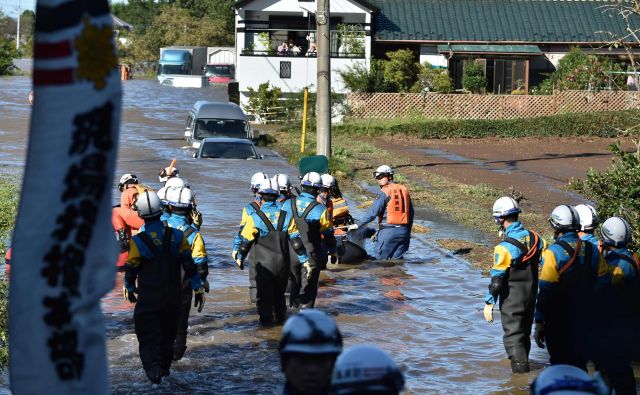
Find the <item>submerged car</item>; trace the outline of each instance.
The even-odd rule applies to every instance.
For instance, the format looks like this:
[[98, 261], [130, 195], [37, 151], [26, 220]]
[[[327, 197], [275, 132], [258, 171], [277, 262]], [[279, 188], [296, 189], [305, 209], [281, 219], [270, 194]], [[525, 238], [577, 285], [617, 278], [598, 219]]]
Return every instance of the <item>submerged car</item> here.
[[232, 64], [206, 64], [204, 71], [204, 75], [207, 80], [210, 84], [217, 83], [228, 83], [235, 78], [235, 66]]
[[236, 103], [205, 101], [197, 101], [190, 111], [186, 122], [186, 126], [184, 134], [186, 141], [195, 148], [199, 148], [201, 140], [211, 137], [229, 137], [236, 138], [253, 139], [257, 138], [258, 132], [251, 127], [243, 110]]
[[256, 147], [249, 139], [228, 138], [219, 137], [215, 138], [206, 138], [202, 140], [198, 151], [194, 153], [193, 158], [212, 158], [235, 159], [262, 159], [262, 155], [259, 154]]

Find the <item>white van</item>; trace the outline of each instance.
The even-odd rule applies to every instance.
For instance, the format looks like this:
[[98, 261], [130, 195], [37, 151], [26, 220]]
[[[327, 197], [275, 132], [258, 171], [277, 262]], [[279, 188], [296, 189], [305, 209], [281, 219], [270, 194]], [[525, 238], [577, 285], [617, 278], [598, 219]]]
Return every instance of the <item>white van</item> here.
[[210, 137], [228, 137], [237, 138], [256, 139], [258, 132], [251, 127], [242, 109], [234, 103], [223, 102], [197, 101], [190, 111], [186, 122], [186, 126], [184, 135], [187, 142], [195, 148], [199, 148], [201, 140]]

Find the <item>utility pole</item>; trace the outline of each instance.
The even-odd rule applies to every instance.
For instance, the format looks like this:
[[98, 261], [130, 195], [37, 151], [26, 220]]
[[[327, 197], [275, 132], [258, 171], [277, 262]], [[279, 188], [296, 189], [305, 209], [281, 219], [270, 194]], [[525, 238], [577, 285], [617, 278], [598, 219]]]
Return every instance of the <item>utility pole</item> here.
[[17, 25], [16, 44], [16, 49], [19, 50], [20, 48], [20, 30], [21, 10], [21, 0], [18, 0], [18, 8]]
[[317, 29], [317, 155], [324, 155], [328, 158], [331, 157], [331, 86], [330, 63], [330, 0], [317, 0], [317, 11], [316, 15]]

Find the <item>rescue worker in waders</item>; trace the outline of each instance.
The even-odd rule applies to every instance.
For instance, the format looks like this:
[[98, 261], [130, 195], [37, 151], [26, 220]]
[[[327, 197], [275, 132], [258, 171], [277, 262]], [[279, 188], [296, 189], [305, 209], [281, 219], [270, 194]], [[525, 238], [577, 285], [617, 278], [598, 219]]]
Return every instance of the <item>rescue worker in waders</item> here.
[[258, 193], [262, 202], [259, 208], [248, 216], [241, 232], [241, 240], [235, 262], [240, 269], [244, 269], [244, 260], [253, 248], [254, 252], [251, 263], [254, 267], [257, 295], [256, 302], [261, 325], [273, 325], [275, 313], [275, 322], [280, 323], [285, 321], [287, 309], [285, 299], [285, 292], [290, 271], [289, 246], [289, 240], [302, 265], [308, 266], [308, 258], [291, 213], [276, 203], [279, 194], [277, 185], [267, 178], [261, 183]]
[[139, 193], [135, 182], [131, 187], [123, 187], [119, 206], [113, 207], [112, 212], [112, 224], [115, 231], [116, 237], [120, 247], [120, 253], [117, 264], [118, 270], [123, 270], [128, 254], [131, 236], [135, 234], [143, 226], [144, 222], [132, 208], [133, 204]]
[[517, 201], [510, 197], [501, 197], [493, 204], [493, 216], [496, 224], [500, 226], [500, 234], [505, 236], [504, 240], [497, 245], [494, 250], [494, 265], [490, 271], [491, 281], [485, 299], [484, 316], [488, 323], [493, 322], [493, 306], [499, 301], [501, 316], [501, 321], [504, 333], [503, 340], [504, 346], [511, 363], [512, 373], [525, 373], [529, 371], [528, 357], [531, 346], [530, 338], [538, 283], [538, 267], [542, 251], [546, 248], [546, 243], [538, 234], [525, 228], [519, 220], [519, 215], [522, 211], [519, 207]]
[[403, 185], [393, 182], [394, 170], [390, 166], [384, 165], [378, 167], [373, 174], [383, 192], [376, 197], [364, 219], [358, 222], [360, 228], [377, 218], [379, 229], [372, 239], [375, 243], [376, 260], [398, 259], [402, 259], [404, 254], [408, 251], [410, 243], [411, 229], [414, 217], [414, 211], [408, 189]]
[[600, 232], [603, 248], [603, 255], [609, 270], [612, 285], [605, 307], [600, 314], [604, 330], [602, 335], [605, 339], [599, 339], [602, 344], [600, 358], [596, 359], [596, 364], [598, 368], [602, 367], [612, 389], [617, 394], [623, 395], [630, 394], [636, 394], [636, 383], [631, 362], [633, 358], [638, 356], [638, 336], [640, 329], [638, 322], [640, 310], [640, 259], [626, 247], [632, 240], [632, 229], [627, 221], [618, 217], [613, 217], [606, 220], [600, 228]]
[[[253, 194], [253, 201], [244, 207], [242, 213], [239, 230], [234, 237], [234, 242], [231, 256], [235, 262], [237, 259], [238, 253], [242, 239], [241, 234], [243, 227], [247, 222], [249, 217], [259, 209], [262, 202], [258, 194], [258, 191], [262, 182], [268, 179], [267, 173], [259, 172], [253, 174], [250, 180], [250, 189]], [[249, 279], [250, 285], [249, 289], [250, 293], [250, 299], [251, 303], [256, 303], [257, 297], [257, 293], [255, 279], [255, 268], [253, 264], [253, 254], [251, 253], [244, 259], [248, 259], [249, 269]]]
[[[191, 255], [199, 275], [204, 287], [205, 292], [209, 292], [209, 282], [207, 281], [208, 271], [208, 258], [204, 242], [202, 235], [190, 221], [193, 196], [191, 190], [187, 188], [173, 188], [168, 191], [167, 195], [167, 199], [171, 214], [166, 223], [172, 228], [181, 230], [189, 243], [191, 250]], [[181, 359], [186, 351], [186, 345], [188, 322], [193, 292], [190, 278], [184, 278], [182, 285], [182, 293], [181, 308], [173, 354], [173, 360], [177, 361]], [[200, 305], [198, 312], [201, 312], [202, 305]]]
[[396, 395], [400, 394], [404, 387], [405, 381], [404, 377], [397, 365], [386, 352], [375, 346], [367, 345], [357, 345], [346, 350], [337, 358], [332, 378], [330, 395], [366, 395], [375, 394]]
[[286, 379], [283, 395], [323, 395], [328, 393], [331, 381], [331, 373], [336, 359], [342, 350], [342, 336], [334, 320], [326, 314], [318, 310], [312, 309], [307, 309], [289, 318], [283, 328], [279, 347], [281, 366]]
[[295, 287], [291, 288], [290, 302], [293, 307], [314, 308], [320, 271], [326, 268], [327, 260], [330, 258], [332, 264], [337, 263], [336, 242], [329, 213], [326, 207], [316, 201], [322, 181], [319, 174], [315, 172], [305, 174], [301, 182], [301, 192], [300, 196], [292, 198], [288, 206], [293, 214], [293, 218], [309, 257], [309, 265], [297, 265], [294, 275], [296, 282]]
[[139, 343], [139, 351], [142, 364], [147, 376], [151, 382], [157, 384], [161, 382], [162, 378], [169, 375], [172, 362], [173, 350], [179, 318], [183, 278], [191, 278], [191, 285], [196, 294], [195, 303], [200, 309], [204, 302], [204, 287], [201, 277], [197, 272], [191, 254], [191, 249], [183, 232], [165, 225], [159, 220], [162, 212], [160, 200], [155, 192], [145, 190], [136, 200], [134, 207], [145, 223], [145, 229], [131, 238], [129, 257], [126, 264], [123, 291], [125, 299], [136, 304], [134, 311], [134, 319], [136, 335]]
[[562, 364], [570, 364], [586, 371], [586, 362], [593, 357], [593, 345], [598, 334], [596, 316], [603, 299], [602, 292], [608, 286], [610, 279], [605, 262], [600, 257], [597, 246], [587, 241], [580, 239], [576, 233], [580, 226], [579, 215], [573, 207], [561, 204], [552, 211], [549, 222], [554, 232], [555, 243], [549, 246], [542, 254], [542, 268], [539, 279], [539, 287], [534, 315], [535, 323], [534, 339], [540, 348], [548, 347], [551, 365]]

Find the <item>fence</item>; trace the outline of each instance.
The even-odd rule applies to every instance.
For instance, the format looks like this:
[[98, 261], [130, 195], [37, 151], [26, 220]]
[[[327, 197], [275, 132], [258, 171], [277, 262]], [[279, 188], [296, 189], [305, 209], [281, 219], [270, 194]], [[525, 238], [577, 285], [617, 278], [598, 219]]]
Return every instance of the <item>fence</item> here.
[[351, 93], [347, 95], [348, 105], [354, 118], [392, 118], [418, 116], [428, 118], [453, 119], [503, 119], [526, 118], [553, 115], [563, 113], [613, 111], [640, 108], [640, 92], [620, 91], [563, 91], [550, 95], [488, 95], [396, 93]]

